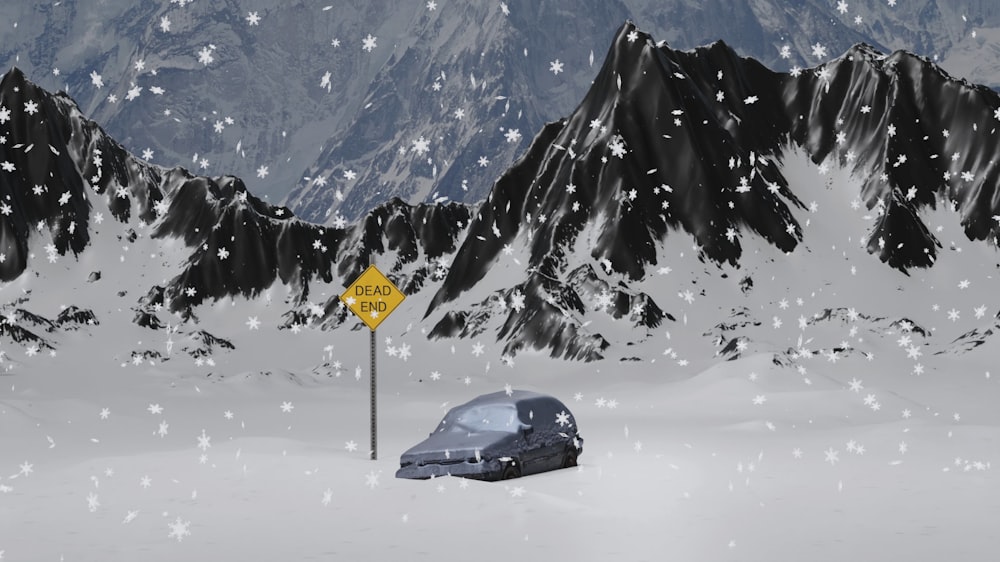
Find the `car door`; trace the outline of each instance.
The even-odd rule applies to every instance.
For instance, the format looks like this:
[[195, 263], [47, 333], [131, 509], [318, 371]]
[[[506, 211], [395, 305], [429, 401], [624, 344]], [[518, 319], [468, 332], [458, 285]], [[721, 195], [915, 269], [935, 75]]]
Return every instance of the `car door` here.
[[549, 416], [549, 405], [541, 400], [529, 400], [518, 404], [519, 416], [526, 429], [521, 429], [525, 442], [525, 451], [522, 457], [522, 473], [538, 473], [561, 467], [565, 450], [564, 441], [548, 418], [554, 418], [554, 414]]
[[539, 432], [539, 440], [541, 444], [538, 455], [538, 463], [542, 470], [554, 470], [562, 467], [565, 459], [565, 452], [567, 448], [567, 438], [560, 435], [560, 431], [551, 424]]
[[520, 457], [522, 474], [532, 474], [546, 470], [544, 466], [544, 445], [533, 426], [526, 425], [521, 428], [522, 444]]

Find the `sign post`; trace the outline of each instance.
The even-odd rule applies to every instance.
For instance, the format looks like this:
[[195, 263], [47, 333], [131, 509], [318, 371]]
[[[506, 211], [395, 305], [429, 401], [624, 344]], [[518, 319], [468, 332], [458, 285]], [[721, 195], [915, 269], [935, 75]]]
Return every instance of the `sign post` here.
[[374, 254], [371, 254], [369, 267], [354, 281], [340, 297], [342, 302], [370, 328], [370, 425], [371, 431], [370, 460], [377, 460], [377, 411], [376, 330], [378, 326], [406, 297], [388, 278], [377, 269], [374, 263]]

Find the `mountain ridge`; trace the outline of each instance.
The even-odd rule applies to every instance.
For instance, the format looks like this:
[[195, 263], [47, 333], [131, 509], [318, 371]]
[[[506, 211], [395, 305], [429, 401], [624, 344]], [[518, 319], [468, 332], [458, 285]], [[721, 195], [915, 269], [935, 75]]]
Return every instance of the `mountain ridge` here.
[[[509, 356], [525, 349], [547, 349], [551, 354], [574, 359], [598, 359], [614, 344], [592, 326], [595, 310], [632, 324], [641, 338], [684, 317], [661, 302], [667, 285], [650, 284], [651, 266], [665, 267], [661, 252], [665, 241], [691, 235], [699, 261], [740, 269], [747, 250], [761, 251], [757, 239], [788, 256], [803, 243], [806, 225], [794, 214], [813, 211], [801, 186], [790, 186], [781, 163], [789, 145], [802, 147], [824, 175], [830, 156], [865, 178], [856, 202], [874, 213], [874, 225], [865, 243], [867, 250], [898, 271], [931, 266], [943, 246], [920, 217], [923, 209], [949, 204], [960, 213], [967, 238], [996, 242], [996, 227], [983, 220], [995, 214], [996, 171], [957, 171], [983, 161], [996, 144], [995, 127], [987, 132], [1000, 106], [996, 93], [950, 78], [927, 61], [904, 53], [884, 55], [863, 44], [825, 65], [794, 75], [771, 71], [720, 42], [692, 51], [674, 51], [628, 22], [620, 28], [589, 93], [569, 117], [544, 126], [517, 164], [499, 178], [479, 208], [456, 203], [411, 205], [397, 198], [370, 211], [362, 221], [333, 227], [303, 222], [285, 207], [271, 205], [250, 194], [239, 177], [194, 177], [181, 168], [167, 169], [137, 160], [81, 113], [68, 95], [47, 95], [15, 68], [0, 81], [0, 102], [10, 138], [0, 148], [0, 195], [4, 202], [0, 239], [2, 279], [12, 281], [28, 268], [30, 224], [52, 231], [50, 258], [86, 251], [103, 204], [131, 243], [138, 229], [149, 225], [152, 238], [182, 240], [187, 252], [169, 280], [143, 287], [135, 321], [150, 328], [167, 324], [155, 316], [161, 306], [192, 321], [203, 303], [238, 296], [253, 300], [280, 283], [289, 291], [286, 328], [308, 324], [332, 329], [348, 319], [336, 295], [316, 305], [313, 288], [351, 282], [374, 254], [392, 257], [384, 269], [407, 291], [432, 293], [423, 318], [430, 337], [474, 337], [491, 331]], [[949, 117], [973, 123], [973, 129], [931, 140], [928, 132]], [[499, 256], [517, 252], [525, 257], [509, 277], [497, 277]], [[958, 152], [951, 167], [939, 163], [945, 150]], [[744, 293], [754, 284], [748, 273], [738, 281]], [[944, 117], [924, 116], [943, 107]]]

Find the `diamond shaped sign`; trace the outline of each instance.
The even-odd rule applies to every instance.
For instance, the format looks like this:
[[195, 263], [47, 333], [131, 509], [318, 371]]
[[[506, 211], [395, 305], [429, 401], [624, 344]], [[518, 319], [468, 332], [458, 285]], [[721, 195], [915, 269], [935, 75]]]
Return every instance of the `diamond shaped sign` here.
[[373, 331], [404, 300], [405, 296], [392, 282], [373, 265], [370, 265], [347, 289], [340, 297], [342, 302]]

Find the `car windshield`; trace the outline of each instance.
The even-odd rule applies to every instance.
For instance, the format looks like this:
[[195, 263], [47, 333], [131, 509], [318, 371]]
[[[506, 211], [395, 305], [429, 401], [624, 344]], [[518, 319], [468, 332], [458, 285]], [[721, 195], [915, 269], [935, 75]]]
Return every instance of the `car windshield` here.
[[497, 431], [516, 432], [520, 427], [516, 409], [513, 405], [484, 405], [472, 406], [452, 413], [442, 420], [439, 430], [447, 429], [469, 431]]

